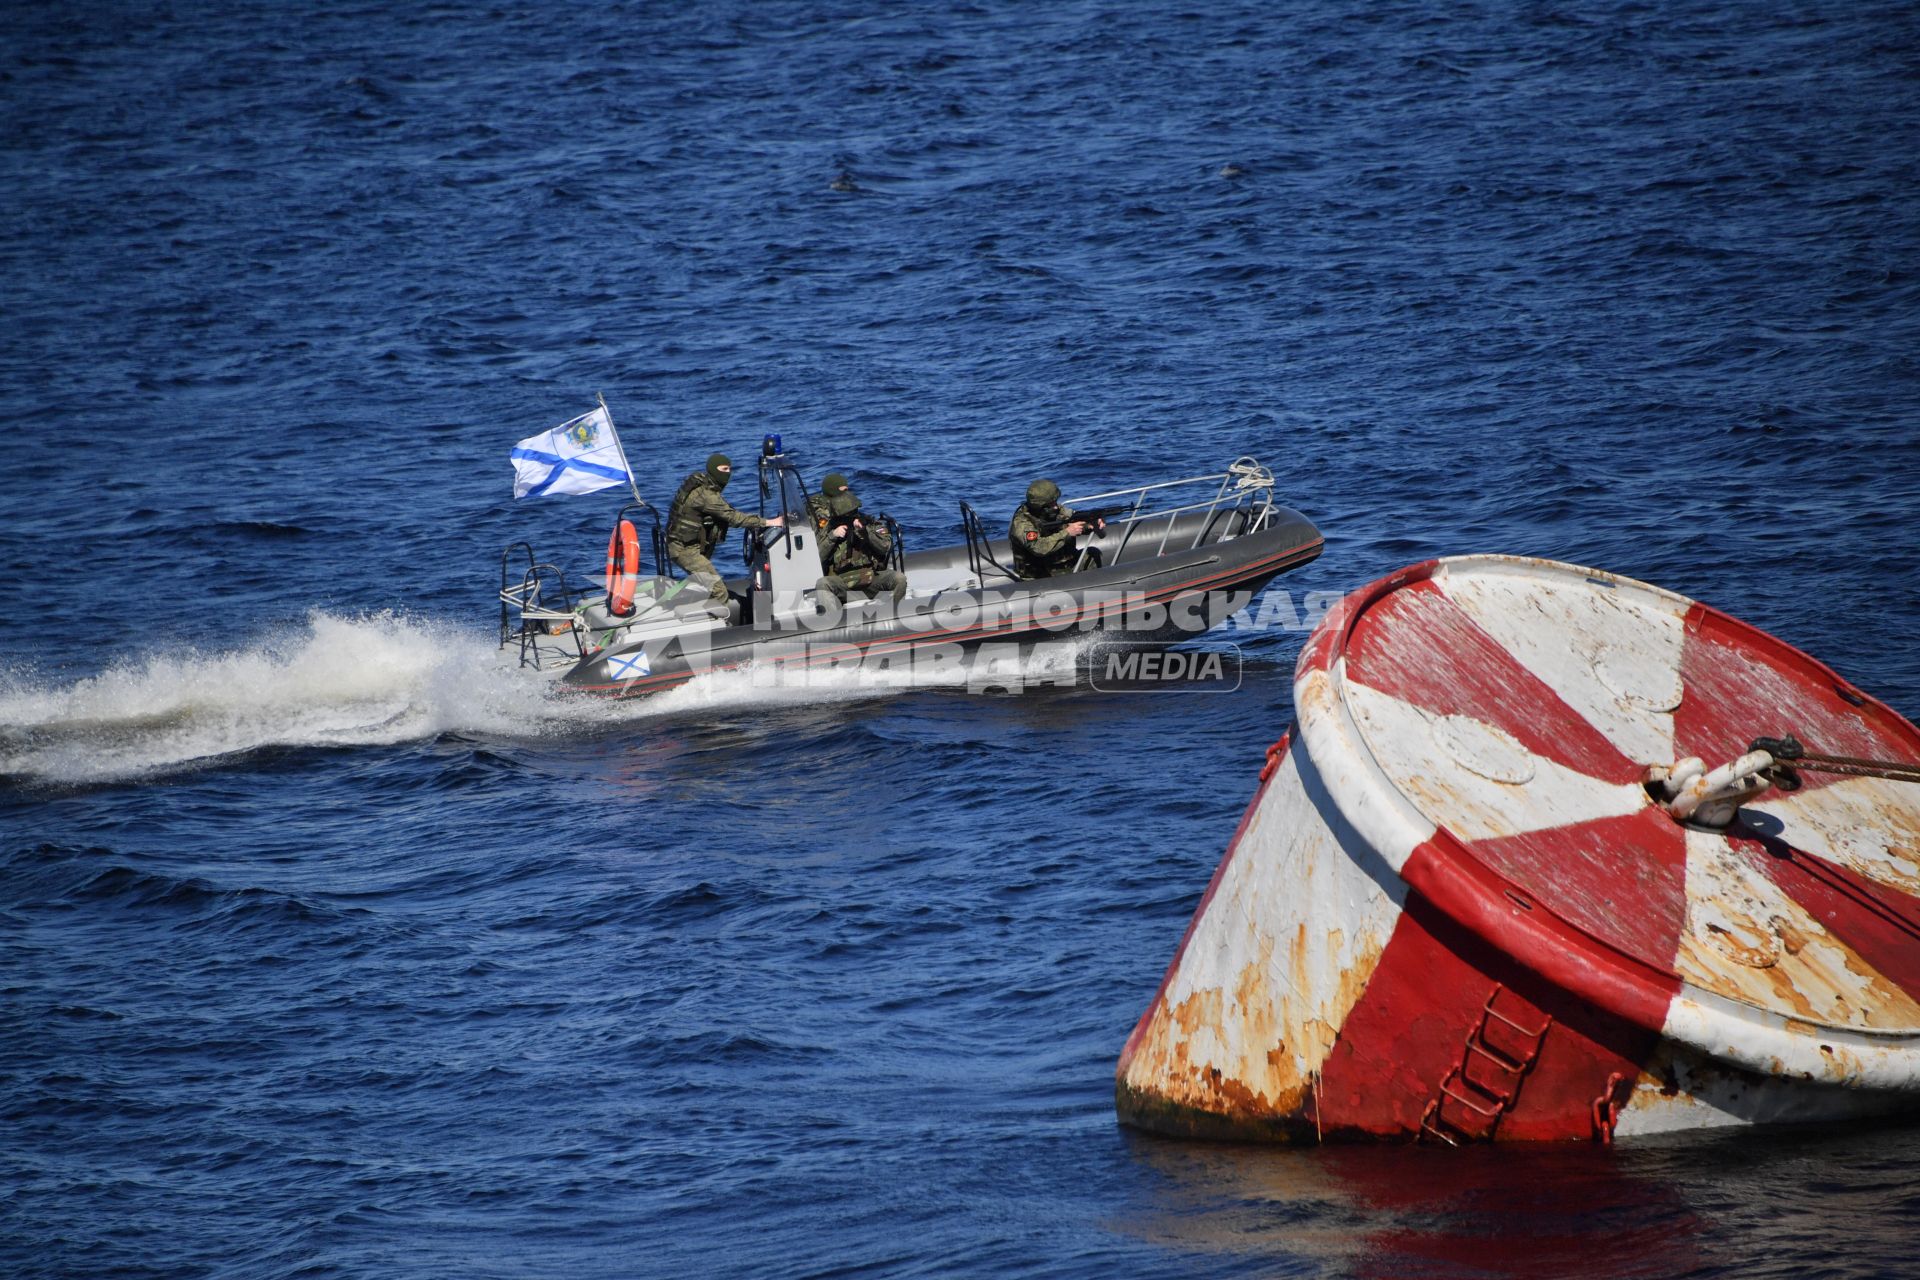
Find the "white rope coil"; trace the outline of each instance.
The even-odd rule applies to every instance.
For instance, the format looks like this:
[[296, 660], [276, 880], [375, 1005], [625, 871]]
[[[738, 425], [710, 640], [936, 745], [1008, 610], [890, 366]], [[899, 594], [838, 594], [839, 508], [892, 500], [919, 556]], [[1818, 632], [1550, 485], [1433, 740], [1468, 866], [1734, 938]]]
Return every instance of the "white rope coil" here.
[[1769, 788], [1773, 783], [1767, 771], [1774, 765], [1773, 755], [1756, 749], [1710, 771], [1700, 757], [1688, 757], [1669, 767], [1654, 766], [1649, 775], [1649, 782], [1657, 785], [1664, 797], [1663, 808], [1677, 820], [1717, 829], [1730, 825], [1741, 802]]
[[1275, 478], [1270, 470], [1250, 456], [1242, 456], [1229, 465], [1227, 472], [1235, 478], [1234, 491], [1271, 490], [1275, 485]]

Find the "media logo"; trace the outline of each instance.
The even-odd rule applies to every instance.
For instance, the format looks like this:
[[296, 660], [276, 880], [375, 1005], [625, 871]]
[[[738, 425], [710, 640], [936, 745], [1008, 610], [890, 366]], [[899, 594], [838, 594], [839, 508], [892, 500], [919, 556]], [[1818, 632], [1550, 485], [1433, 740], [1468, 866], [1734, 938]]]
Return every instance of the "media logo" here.
[[1177, 691], [1229, 692], [1240, 688], [1244, 658], [1237, 645], [1205, 649], [1178, 649], [1154, 645], [1126, 643], [1101, 647], [1089, 655], [1089, 682], [1094, 689], [1110, 692]]

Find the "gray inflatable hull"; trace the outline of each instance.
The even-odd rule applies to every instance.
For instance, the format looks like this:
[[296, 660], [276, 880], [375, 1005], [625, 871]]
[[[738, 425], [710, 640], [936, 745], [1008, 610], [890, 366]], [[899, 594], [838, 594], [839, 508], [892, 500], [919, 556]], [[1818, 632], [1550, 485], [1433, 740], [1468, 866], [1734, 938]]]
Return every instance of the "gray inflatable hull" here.
[[[618, 698], [645, 695], [683, 683], [701, 673], [763, 663], [809, 667], [912, 654], [922, 648], [1041, 643], [1094, 635], [1102, 642], [1167, 644], [1194, 638], [1224, 622], [1276, 576], [1317, 559], [1324, 545], [1320, 532], [1291, 508], [1274, 507], [1257, 532], [1242, 533], [1243, 512], [1186, 516], [1145, 536], [1137, 529], [1081, 541], [1102, 550], [1103, 567], [1040, 580], [1015, 580], [961, 545], [912, 554], [905, 561], [913, 593], [895, 608], [890, 600], [774, 618], [768, 601], [747, 595], [747, 579], [729, 580], [743, 618], [731, 625], [706, 624], [675, 633], [621, 642], [617, 637], [562, 676], [564, 689]], [[987, 548], [1001, 566], [1012, 563], [1003, 539]]]

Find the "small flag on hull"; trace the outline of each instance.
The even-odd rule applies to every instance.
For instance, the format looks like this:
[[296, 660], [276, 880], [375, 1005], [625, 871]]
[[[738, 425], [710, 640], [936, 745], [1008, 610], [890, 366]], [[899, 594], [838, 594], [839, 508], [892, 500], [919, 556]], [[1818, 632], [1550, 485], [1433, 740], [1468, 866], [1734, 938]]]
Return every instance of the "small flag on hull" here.
[[509, 455], [515, 471], [514, 498], [552, 494], [582, 495], [633, 482], [605, 403], [601, 407], [541, 434], [520, 441]]
[[609, 655], [607, 662], [609, 674], [616, 680], [629, 681], [651, 674], [651, 665], [649, 655], [642, 649], [628, 655]]

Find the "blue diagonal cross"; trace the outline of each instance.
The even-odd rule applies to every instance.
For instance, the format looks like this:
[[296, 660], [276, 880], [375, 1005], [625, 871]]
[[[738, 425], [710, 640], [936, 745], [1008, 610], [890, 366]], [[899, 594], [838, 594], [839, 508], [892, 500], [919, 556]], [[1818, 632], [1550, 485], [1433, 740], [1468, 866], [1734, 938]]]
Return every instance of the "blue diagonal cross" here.
[[525, 448], [515, 447], [509, 456], [516, 460], [529, 460], [550, 464], [551, 468], [546, 476], [522, 496], [541, 496], [567, 469], [575, 469], [616, 482], [625, 482], [628, 478], [627, 472], [586, 461], [580, 457], [562, 458], [556, 455]]
[[611, 656], [607, 659], [610, 673], [615, 679], [633, 679], [650, 674], [650, 665], [645, 651], [641, 650], [629, 657]]

